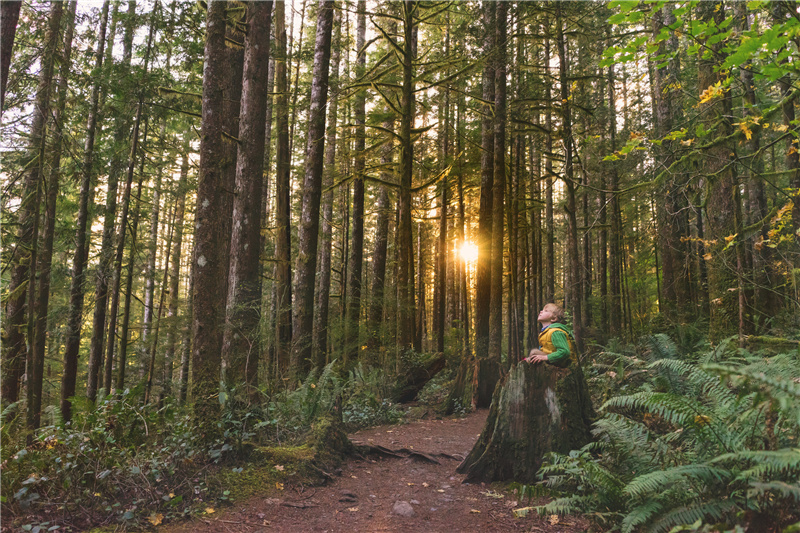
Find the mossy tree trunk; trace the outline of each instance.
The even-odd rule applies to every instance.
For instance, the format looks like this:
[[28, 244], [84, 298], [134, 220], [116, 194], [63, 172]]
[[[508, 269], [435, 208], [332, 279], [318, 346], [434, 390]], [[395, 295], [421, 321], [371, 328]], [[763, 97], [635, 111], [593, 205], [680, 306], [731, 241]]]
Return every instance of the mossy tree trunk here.
[[521, 482], [534, 482], [545, 454], [552, 451], [566, 453], [587, 444], [591, 438], [589, 429], [594, 414], [582, 370], [578, 366], [562, 369], [552, 366], [521, 363], [514, 367], [495, 390], [487, 422], [478, 440], [470, 453], [458, 468], [458, 472], [466, 474], [465, 482], [514, 480]]

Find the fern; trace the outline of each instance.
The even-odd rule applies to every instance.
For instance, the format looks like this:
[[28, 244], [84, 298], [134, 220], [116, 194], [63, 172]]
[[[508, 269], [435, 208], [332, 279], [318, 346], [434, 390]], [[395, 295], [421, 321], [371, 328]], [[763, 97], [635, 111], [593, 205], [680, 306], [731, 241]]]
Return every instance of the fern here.
[[721, 468], [704, 464], [688, 464], [678, 466], [670, 469], [652, 472], [639, 476], [625, 486], [624, 493], [634, 498], [642, 498], [656, 494], [664, 489], [690, 479], [710, 484], [723, 483], [730, 477], [730, 472]]
[[800, 487], [797, 483], [793, 484], [780, 481], [767, 482], [769, 483], [754, 482], [750, 484], [750, 488], [748, 491], [748, 498], [755, 498], [773, 493], [778, 493], [785, 498], [791, 498], [800, 503]]
[[656, 513], [660, 512], [663, 507], [662, 501], [654, 500], [647, 500], [646, 502], [636, 507], [630, 512], [625, 517], [622, 521], [621, 526], [623, 533], [629, 533], [635, 530], [635, 528], [647, 522], [653, 518]]
[[715, 522], [721, 521], [724, 515], [735, 510], [737, 506], [732, 500], [716, 500], [708, 502], [699, 502], [675, 508], [665, 513], [652, 523], [648, 530], [654, 533], [669, 531], [672, 527], [682, 525], [696, 523], [698, 520], [702, 522], [711, 519]]
[[752, 467], [742, 471], [737, 477], [741, 479], [762, 478], [766, 476], [779, 476], [800, 475], [800, 449], [785, 448], [775, 451], [748, 450], [724, 454], [719, 456], [712, 460], [713, 463], [731, 463], [735, 464], [750, 463], [757, 463]]

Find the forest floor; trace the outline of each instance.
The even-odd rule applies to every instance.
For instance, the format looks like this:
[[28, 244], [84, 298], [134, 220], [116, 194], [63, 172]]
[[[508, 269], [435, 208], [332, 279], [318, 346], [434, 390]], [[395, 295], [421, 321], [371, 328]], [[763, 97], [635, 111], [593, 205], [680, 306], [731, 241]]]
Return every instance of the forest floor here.
[[539, 517], [534, 512], [523, 518], [514, 518], [513, 509], [543, 503], [539, 501], [519, 501], [504, 485], [466, 484], [456, 470], [460, 460], [468, 454], [484, 426], [489, 410], [481, 410], [463, 418], [423, 419], [400, 425], [374, 427], [349, 435], [353, 443], [384, 447], [395, 450], [404, 448], [436, 457], [438, 463], [416, 460], [410, 457], [384, 457], [373, 455], [363, 458], [351, 457], [344, 463], [332, 482], [318, 487], [285, 486], [283, 491], [276, 490], [235, 503], [232, 507], [192, 521], [159, 528], [159, 533], [308, 532], [350, 533], [375, 532], [433, 533], [438, 532], [528, 532], [569, 533], [587, 530], [589, 523], [581, 517]]

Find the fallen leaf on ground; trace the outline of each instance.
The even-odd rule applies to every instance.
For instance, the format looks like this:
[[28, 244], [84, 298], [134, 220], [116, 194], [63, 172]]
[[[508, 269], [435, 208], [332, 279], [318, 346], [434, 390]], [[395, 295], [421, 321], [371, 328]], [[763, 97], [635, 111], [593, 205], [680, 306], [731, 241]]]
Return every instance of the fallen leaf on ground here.
[[422, 485], [422, 486], [427, 488], [428, 486], [429, 488], [429, 484], [427, 482], [423, 482]]
[[534, 508], [535, 507], [523, 507], [525, 508], [514, 509], [512, 512], [515, 518], [522, 518], [527, 516]]
[[275, 485], [278, 490], [284, 490], [284, 484], [279, 482], [276, 482]]
[[162, 522], [164, 517], [162, 513], [151, 513], [149, 517], [148, 516], [148, 521], [154, 526], [159, 526]]
[[481, 511], [476, 509], [472, 509], [471, 508], [470, 513], [480, 513]]
[[281, 465], [275, 465], [274, 468], [279, 471], [284, 471], [285, 469], [285, 467]]
[[559, 522], [559, 516], [554, 514], [555, 515], [550, 515], [549, 520], [550, 524], [553, 525], [557, 525]]
[[347, 511], [352, 512], [356, 512], [360, 509], [357, 507], [350, 507], [352, 508], [348, 508]]
[[205, 513], [208, 514], [213, 514], [215, 511], [215, 509], [211, 507], [207, 507], [206, 509], [205, 507]]

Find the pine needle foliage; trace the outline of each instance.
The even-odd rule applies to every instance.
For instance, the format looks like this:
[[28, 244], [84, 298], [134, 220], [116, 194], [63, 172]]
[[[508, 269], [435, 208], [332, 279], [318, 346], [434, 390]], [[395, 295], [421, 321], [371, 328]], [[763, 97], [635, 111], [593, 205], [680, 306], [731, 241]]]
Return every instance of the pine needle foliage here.
[[767, 358], [740, 349], [730, 340], [708, 351], [682, 354], [678, 346], [664, 334], [647, 338], [634, 355], [619, 349], [602, 354], [595, 369], [596, 381], [617, 394], [609, 396], [601, 408], [603, 415], [592, 427], [597, 442], [567, 455], [552, 454], [540, 471], [545, 486], [554, 492], [557, 499], [536, 509], [541, 513], [583, 513], [595, 519], [604, 530], [665, 532], [706, 527], [722, 530], [767, 518], [784, 528], [797, 521], [800, 498], [800, 362], [795, 354], [782, 354]]

